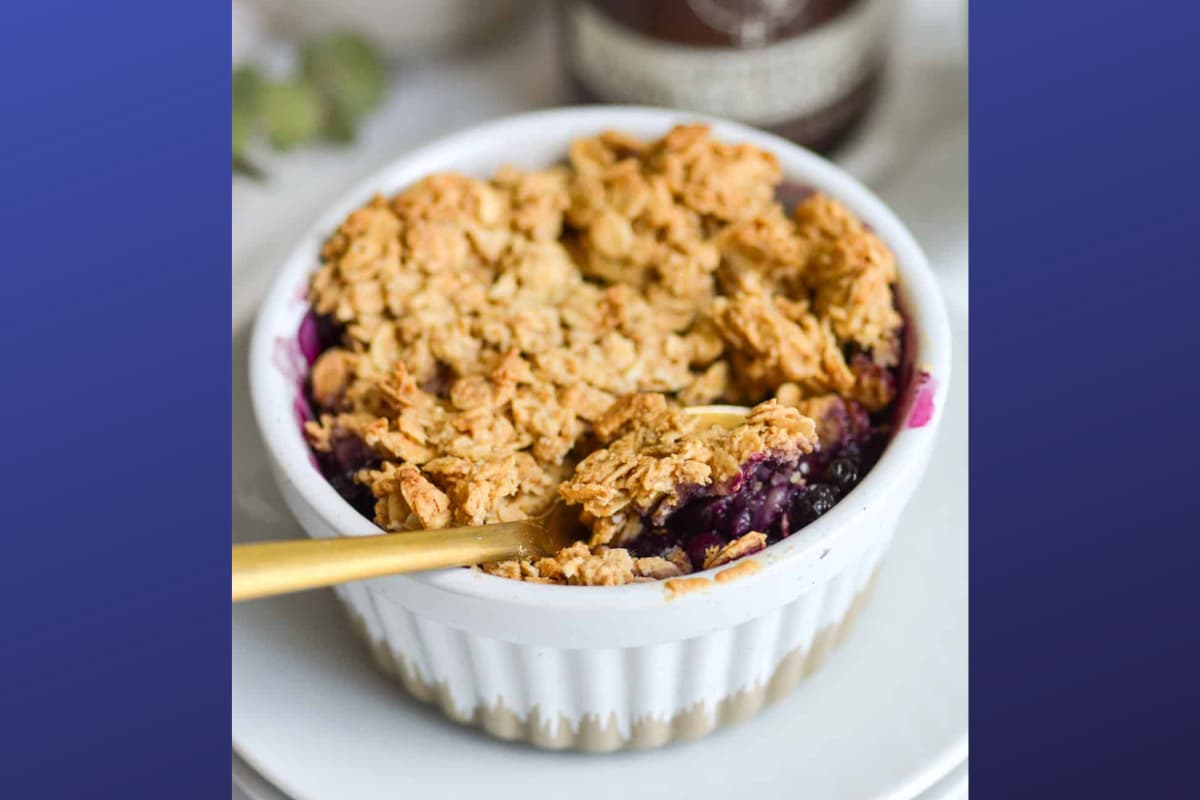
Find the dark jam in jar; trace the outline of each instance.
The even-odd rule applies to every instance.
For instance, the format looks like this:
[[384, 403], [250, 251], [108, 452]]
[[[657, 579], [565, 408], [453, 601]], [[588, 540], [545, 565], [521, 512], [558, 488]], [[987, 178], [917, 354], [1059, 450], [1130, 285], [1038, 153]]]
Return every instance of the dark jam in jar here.
[[567, 0], [559, 5], [562, 54], [573, 94], [581, 101], [663, 106], [730, 118], [778, 133], [809, 148], [825, 152], [841, 142], [866, 113], [876, 93], [885, 60], [893, 0]]

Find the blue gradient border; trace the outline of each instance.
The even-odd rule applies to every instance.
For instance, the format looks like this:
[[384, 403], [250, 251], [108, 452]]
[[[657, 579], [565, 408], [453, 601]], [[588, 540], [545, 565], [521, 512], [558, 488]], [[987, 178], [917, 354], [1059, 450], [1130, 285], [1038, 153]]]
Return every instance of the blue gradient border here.
[[0, 129], [4, 194], [3, 302], [5, 459], [4, 630], [0, 708], [7, 730], [0, 756], [0, 796], [16, 798], [223, 797], [230, 784], [228, 559], [230, 442], [228, 95], [229, 9], [221, 3], [135, 3], [8, 3], [0, 33], [5, 108]]
[[1134, 4], [1105, 1], [1083, 3], [971, 3], [971, 214], [972, 274], [971, 653], [972, 789], [979, 798], [1156, 798], [1198, 796], [1195, 756], [1200, 700], [1196, 594], [1200, 525], [1188, 506], [1195, 503], [1195, 436], [1187, 416], [1198, 400], [1195, 375], [1200, 228], [1197, 218], [1197, 9], [1182, 4]]
[[[229, 517], [229, 310], [227, 8], [210, 3], [47, 3], [6, 6], [0, 61], [5, 87], [4, 146], [3, 398], [7, 450], [3, 676], [0, 704], [7, 727], [0, 792], [7, 797], [221, 797], [228, 786], [229, 624], [225, 546]], [[1196, 399], [1197, 200], [1196, 11], [1097, 0], [1088, 4], [974, 3], [972, 21], [973, 462], [972, 467], [972, 787], [977, 797], [1195, 797], [1194, 755], [1200, 694], [1195, 590], [1200, 527], [1194, 512], [1194, 434], [1186, 416]]]

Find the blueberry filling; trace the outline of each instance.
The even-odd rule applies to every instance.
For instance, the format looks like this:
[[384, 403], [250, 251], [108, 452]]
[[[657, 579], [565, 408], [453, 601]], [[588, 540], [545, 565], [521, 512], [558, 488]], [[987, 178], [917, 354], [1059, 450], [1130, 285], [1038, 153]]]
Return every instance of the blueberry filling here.
[[[354, 474], [361, 469], [378, 468], [380, 461], [366, 444], [356, 436], [343, 436], [334, 441], [328, 453], [315, 452], [321, 473], [340, 495], [365, 517], [374, 520], [375, 500], [369, 488], [355, 481]], [[342, 340], [342, 327], [328, 315], [309, 315], [302, 324], [299, 336], [301, 346], [311, 363], [319, 354], [339, 344]], [[328, 411], [318, 405], [312, 395], [311, 386], [306, 386], [306, 395], [311, 408]], [[316, 354], [309, 355], [310, 349], [316, 349]]]
[[[832, 406], [822, 428], [832, 432], [815, 452], [787, 460], [767, 457], [745, 464], [736, 479], [718, 492], [711, 487], [691, 486], [680, 487], [681, 504], [669, 510], [658, 509], [644, 516], [642, 533], [627, 547], [636, 557], [663, 556], [680, 547], [696, 570], [702, 569], [708, 553], [752, 531], [766, 533], [768, 545], [783, 540], [826, 513], [860, 482], [879, 459], [887, 442], [888, 409], [870, 416], [856, 402]], [[330, 453], [316, 453], [319, 469], [335, 490], [366, 518], [374, 519], [375, 500], [369, 488], [353, 480], [358, 470], [378, 468], [380, 460], [360, 438], [347, 435], [333, 441]], [[302, 331], [307, 358], [315, 337], [318, 354], [341, 343], [344, 330], [330, 316], [319, 315], [306, 319]], [[443, 385], [424, 387], [429, 391], [445, 390], [445, 376], [439, 374], [433, 382]], [[310, 386], [307, 396], [313, 408], [326, 412], [313, 399]], [[896, 380], [891, 370], [880, 370], [887, 379]], [[861, 353], [851, 352], [850, 360], [865, 359]]]
[[706, 553], [713, 547], [719, 547], [752, 531], [766, 533], [768, 543], [774, 543], [793, 534], [826, 513], [854, 487], [879, 458], [885, 438], [878, 430], [860, 434], [857, 438], [788, 462], [769, 458], [744, 465], [732, 491], [723, 494], [701, 487], [687, 487], [683, 493], [687, 498], [686, 502], [668, 515], [650, 514], [643, 519], [644, 531], [628, 548], [637, 556], [663, 556], [675, 547], [683, 548], [695, 570], [703, 569]]
[[343, 328], [331, 315], [312, 315], [315, 322], [315, 330], [319, 348], [319, 352], [323, 352], [341, 343], [343, 336]]
[[375, 500], [369, 488], [355, 481], [353, 476], [359, 469], [379, 467], [379, 461], [362, 440], [354, 436], [344, 436], [333, 442], [330, 453], [317, 453], [318, 464], [323, 475], [341, 496], [368, 519], [374, 519]]
[[831, 461], [825, 471], [825, 479], [837, 490], [845, 491], [852, 487], [858, 480], [858, 464], [854, 459], [843, 455]]

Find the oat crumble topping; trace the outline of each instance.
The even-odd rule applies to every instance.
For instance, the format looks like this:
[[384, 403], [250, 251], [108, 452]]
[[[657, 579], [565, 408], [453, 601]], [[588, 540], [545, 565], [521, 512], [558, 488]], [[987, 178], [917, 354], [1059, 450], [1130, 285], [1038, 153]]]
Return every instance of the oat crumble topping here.
[[[349, 215], [326, 242], [308, 292], [313, 310], [337, 335], [311, 367], [309, 392], [318, 417], [305, 425], [312, 449], [333, 458], [349, 441], [366, 449], [365, 465], [351, 479], [373, 502], [374, 521], [388, 531], [517, 520], [543, 511], [559, 498], [580, 506], [591, 537], [549, 558], [482, 565], [489, 573], [534, 582], [605, 585], [678, 577], [694, 570], [696, 563], [678, 546], [645, 556], [628, 549], [645, 527], [687, 501], [687, 486], [718, 491], [763, 452], [789, 458], [862, 432], [895, 397], [902, 322], [893, 300], [895, 260], [881, 241], [839, 203], [820, 194], [809, 196], [789, 215], [775, 197], [783, 175], [774, 156], [749, 145], [716, 142], [704, 126], [688, 124], [648, 143], [613, 131], [572, 143], [565, 164], [524, 173], [508, 167], [486, 181], [450, 173], [431, 175], [390, 198], [378, 196]], [[713, 402], [756, 404], [745, 424], [732, 430], [704, 426], [678, 407]], [[752, 530], [703, 552], [704, 569], [764, 548], [767, 534]]]
[[744, 423], [730, 430], [707, 422], [672, 405], [660, 394], [634, 394], [621, 399], [595, 426], [596, 435], [609, 442], [579, 462], [571, 479], [558, 485], [559, 494], [568, 504], [582, 506], [582, 520], [591, 527], [590, 545], [626, 546], [642, 533], [643, 522], [661, 523], [688, 498], [689, 490], [708, 486], [714, 494], [726, 493], [741, 475], [744, 464], [769, 455], [797, 461], [796, 456], [812, 452], [816, 444], [815, 423], [796, 409], [769, 400], [753, 408]]

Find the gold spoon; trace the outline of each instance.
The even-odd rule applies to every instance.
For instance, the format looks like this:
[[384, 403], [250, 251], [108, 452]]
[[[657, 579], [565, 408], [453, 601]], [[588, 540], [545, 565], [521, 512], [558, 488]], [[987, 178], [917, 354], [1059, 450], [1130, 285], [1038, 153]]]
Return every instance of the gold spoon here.
[[[537, 518], [483, 525], [357, 537], [286, 540], [232, 545], [232, 598], [234, 602], [394, 574], [470, 565], [516, 558], [550, 556], [578, 539], [578, 511], [558, 502]], [[689, 407], [685, 410], [715, 424], [731, 428], [743, 422], [749, 409], [737, 406], [713, 405]]]

